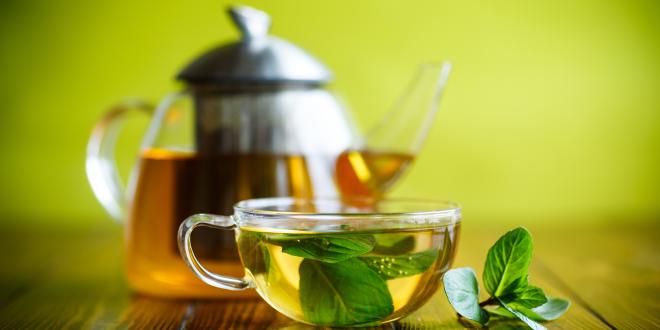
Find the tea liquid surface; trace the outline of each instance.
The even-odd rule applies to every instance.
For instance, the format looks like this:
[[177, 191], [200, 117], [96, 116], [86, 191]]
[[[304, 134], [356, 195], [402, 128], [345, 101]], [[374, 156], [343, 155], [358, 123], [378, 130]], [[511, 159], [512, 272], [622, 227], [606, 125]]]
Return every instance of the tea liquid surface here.
[[320, 324], [349, 326], [376, 322], [376, 324], [394, 320], [419, 307], [432, 296], [440, 284], [441, 277], [448, 269], [454, 257], [459, 225], [426, 229], [381, 231], [375, 232], [328, 233], [318, 232], [279, 232], [275, 230], [259, 228], [241, 228], [238, 243], [246, 270], [255, 279], [260, 295], [287, 316], [302, 322]]

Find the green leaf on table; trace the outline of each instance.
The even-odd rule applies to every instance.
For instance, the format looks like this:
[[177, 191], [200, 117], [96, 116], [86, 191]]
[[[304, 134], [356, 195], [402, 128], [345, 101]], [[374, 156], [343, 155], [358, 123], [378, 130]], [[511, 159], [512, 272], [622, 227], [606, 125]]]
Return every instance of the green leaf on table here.
[[[542, 289], [528, 284], [528, 270], [532, 255], [532, 241], [531, 236], [525, 228], [517, 228], [505, 234], [488, 251], [483, 277], [485, 288], [492, 295], [485, 301], [478, 304], [478, 285], [472, 270], [464, 268], [449, 271], [445, 275], [445, 291], [454, 309], [464, 317], [459, 317], [460, 322], [467, 320], [481, 318], [480, 313], [485, 312], [492, 318], [492, 322], [487, 323], [489, 328], [498, 329], [518, 328], [524, 324], [534, 329], [546, 329], [539, 322], [554, 320], [562, 315], [570, 307], [570, 302], [562, 299], [546, 297]], [[465, 288], [466, 282], [471, 284], [473, 289]], [[452, 273], [460, 269], [462, 274]], [[462, 281], [458, 275], [465, 275]], [[449, 294], [454, 291], [455, 298]], [[458, 288], [451, 288], [452, 283]], [[484, 325], [484, 321], [479, 324]]]
[[375, 253], [387, 255], [396, 255], [411, 252], [415, 247], [415, 238], [411, 235], [395, 235], [381, 234], [375, 236], [376, 244], [373, 250], [374, 254]]
[[485, 265], [483, 276], [484, 285], [486, 289], [492, 296], [497, 297], [504, 296], [522, 288], [527, 282], [527, 275], [528, 269], [532, 256], [532, 239], [530, 234], [525, 228], [519, 227], [507, 233], [503, 236], [489, 249]]
[[532, 308], [543, 305], [548, 301], [542, 289], [538, 287], [532, 286], [526, 286], [525, 289], [519, 292], [510, 294], [506, 296], [499, 298], [513, 308], [521, 307], [528, 308]]
[[475, 272], [470, 268], [459, 268], [450, 270], [444, 274], [443, 281], [444, 285], [444, 289], [450, 303], [457, 312], [462, 316], [481, 325], [485, 325], [489, 319], [488, 315], [479, 305], [479, 290]]
[[495, 306], [489, 306], [485, 307], [485, 310], [492, 316], [490, 317], [494, 316], [504, 318], [517, 318], [516, 316], [503, 307], [499, 305]]
[[[546, 303], [540, 306], [530, 309], [522, 307], [516, 307], [515, 309], [531, 319], [539, 322], [550, 321], [557, 319], [567, 311], [570, 306], [570, 302], [566, 300], [558, 298], [552, 298], [550, 297]], [[503, 307], [498, 307], [498, 308], [486, 310], [491, 314], [506, 317], [516, 317]]]
[[509, 286], [512, 290], [507, 290], [507, 295], [512, 295], [510, 294], [516, 295], [520, 294], [526, 290], [529, 285], [528, 281], [529, 275], [526, 275], [519, 278], [512, 282]]
[[383, 279], [387, 280], [397, 278], [410, 276], [422, 273], [428, 269], [436, 260], [438, 250], [434, 249], [430, 249], [422, 252], [398, 256], [363, 256], [358, 258], [373, 270], [377, 272]]
[[315, 260], [331, 263], [339, 262], [368, 253], [375, 247], [375, 240], [373, 235], [359, 234], [344, 234], [340, 235], [325, 235], [306, 238], [299, 236], [295, 236], [287, 235], [283, 237], [270, 236], [268, 242], [282, 247], [282, 252], [292, 255]]
[[299, 267], [300, 281], [300, 302], [305, 317], [308, 322], [320, 325], [333, 325], [342, 326], [362, 324], [380, 320], [391, 314], [394, 309], [392, 299], [385, 281], [373, 270], [364, 263], [356, 259], [350, 259], [334, 263], [327, 263], [308, 259], [304, 259]]
[[534, 330], [547, 330], [544, 326], [536, 322], [527, 316], [511, 307], [501, 300], [498, 299], [502, 307], [512, 314], [527, 325]]
[[566, 312], [570, 306], [570, 302], [566, 300], [558, 298], [548, 298], [548, 301], [544, 304], [540, 306], [533, 308], [528, 311], [523, 310], [522, 312], [527, 316], [537, 321], [549, 321], [554, 320], [558, 318]]

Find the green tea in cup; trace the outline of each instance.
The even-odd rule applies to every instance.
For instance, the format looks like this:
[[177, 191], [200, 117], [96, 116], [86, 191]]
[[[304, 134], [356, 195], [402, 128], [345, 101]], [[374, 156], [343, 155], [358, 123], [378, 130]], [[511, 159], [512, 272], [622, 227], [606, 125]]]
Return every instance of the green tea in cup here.
[[[321, 199], [268, 198], [243, 201], [236, 205], [234, 215], [229, 217], [201, 214], [190, 217], [180, 226], [179, 243], [183, 257], [192, 270], [206, 283], [218, 287], [233, 290], [253, 288], [275, 309], [294, 320], [313, 325], [328, 326], [361, 326], [376, 325], [396, 320], [405, 316], [423, 305], [439, 288], [442, 276], [452, 263], [460, 227], [460, 209], [455, 204], [422, 200], [386, 199], [368, 203], [346, 204], [340, 200]], [[205, 269], [195, 257], [190, 244], [191, 231], [198, 226], [209, 226], [235, 230], [241, 259], [245, 270], [245, 276], [241, 279], [212, 273]]]

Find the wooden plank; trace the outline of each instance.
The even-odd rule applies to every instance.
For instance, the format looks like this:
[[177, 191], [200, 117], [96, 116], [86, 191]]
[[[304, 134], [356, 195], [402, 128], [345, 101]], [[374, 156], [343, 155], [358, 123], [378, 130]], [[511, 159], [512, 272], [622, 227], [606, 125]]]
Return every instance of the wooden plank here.
[[605, 224], [565, 228], [538, 228], [538, 254], [543, 255], [541, 266], [555, 285], [572, 294], [575, 298], [585, 304], [613, 328], [628, 329], [660, 329], [660, 235], [660, 224], [656, 222], [638, 223], [622, 222], [618, 224]]
[[[123, 279], [121, 252], [121, 230], [117, 227], [101, 227], [78, 231], [60, 232], [56, 230], [31, 232], [3, 232], [3, 245], [11, 245], [13, 249], [2, 251], [3, 260], [12, 260], [7, 264], [19, 266], [3, 268], [3, 287], [11, 287], [15, 294], [7, 296], [0, 312], [0, 328], [14, 329], [19, 328], [99, 328], [118, 327], [131, 328], [176, 327], [185, 312], [186, 304], [179, 302], [155, 301], [132, 296]], [[11, 280], [25, 276], [24, 282]]]
[[[306, 329], [310, 327], [291, 321], [260, 300], [224, 300], [191, 302], [180, 300], [167, 300], [133, 295], [123, 280], [121, 253], [121, 229], [114, 227], [67, 233], [30, 231], [21, 233], [4, 231], [0, 233], [0, 252], [3, 260], [10, 260], [0, 273], [3, 307], [0, 311], [0, 328], [121, 328], [136, 329], [159, 328], [225, 328]], [[536, 256], [532, 266], [531, 282], [545, 288], [547, 293], [572, 299], [573, 305], [567, 314], [559, 320], [545, 324], [552, 329], [588, 328], [592, 329], [609, 328], [591, 310], [603, 315], [606, 320], [620, 328], [657, 327], [657, 305], [651, 302], [660, 287], [658, 280], [657, 243], [652, 238], [657, 228], [638, 230], [622, 236], [619, 227], [608, 227], [596, 232], [587, 227], [570, 231], [556, 228], [531, 228], [536, 244]], [[424, 307], [394, 325], [386, 325], [379, 329], [462, 329], [441, 290]], [[480, 274], [488, 247], [506, 230], [501, 227], [488, 228], [466, 225], [463, 229], [456, 266], [471, 266]], [[621, 313], [611, 309], [620, 305], [623, 311], [641, 319], [623, 320]], [[632, 291], [613, 295], [610, 286], [624, 288], [633, 287]], [[636, 300], [650, 304], [637, 311], [633, 310]], [[492, 324], [491, 328], [508, 327], [512, 324]], [[566, 243], [558, 250], [557, 240]]]
[[207, 329], [211, 328], [224, 329], [265, 329], [278, 326], [287, 326], [291, 321], [283, 315], [278, 313], [260, 299], [256, 298], [254, 299], [248, 299], [229, 301], [220, 300], [214, 301], [199, 302], [195, 310], [194, 317], [186, 324], [188, 329]]
[[[107, 312], [99, 313], [104, 317], [95, 319], [89, 328], [107, 328], [106, 326], [116, 327], [122, 329], [177, 329], [185, 325], [186, 316], [191, 313], [191, 309], [194, 308], [194, 304], [188, 301], [169, 299], [165, 299], [136, 295], [131, 297], [130, 301], [120, 307], [123, 311], [121, 315], [117, 318], [110, 318]], [[104, 318], [108, 321], [105, 325]]]

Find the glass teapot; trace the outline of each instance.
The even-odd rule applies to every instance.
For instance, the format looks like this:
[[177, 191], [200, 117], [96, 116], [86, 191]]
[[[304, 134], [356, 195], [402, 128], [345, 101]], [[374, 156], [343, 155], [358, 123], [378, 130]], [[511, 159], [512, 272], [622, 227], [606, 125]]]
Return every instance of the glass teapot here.
[[[193, 61], [176, 77], [186, 83], [186, 90], [167, 96], [155, 110], [146, 102], [134, 100], [116, 105], [95, 126], [88, 144], [86, 166], [88, 178], [97, 198], [112, 217], [126, 224], [126, 273], [129, 284], [136, 291], [158, 296], [181, 297], [218, 297], [254, 295], [251, 291], [227, 291], [208, 287], [187, 268], [177, 250], [176, 231], [185, 218], [196, 213], [232, 214], [232, 205], [240, 200], [270, 196], [319, 197], [352, 196], [373, 197], [384, 193], [405, 169], [419, 150], [433, 121], [450, 68], [448, 63], [424, 65], [395, 108], [365, 137], [360, 136], [345, 109], [335, 96], [324, 88], [333, 76], [323, 64], [302, 49], [284, 40], [268, 35], [271, 20], [266, 13], [249, 7], [230, 7], [229, 14], [243, 35], [239, 41], [219, 46]], [[115, 167], [114, 145], [124, 118], [132, 112], [142, 112], [153, 117], [143, 139], [138, 163], [125, 190]], [[193, 234], [192, 243], [197, 255], [210, 270], [236, 276], [243, 274], [233, 233], [218, 234], [209, 228], [201, 228]]]

